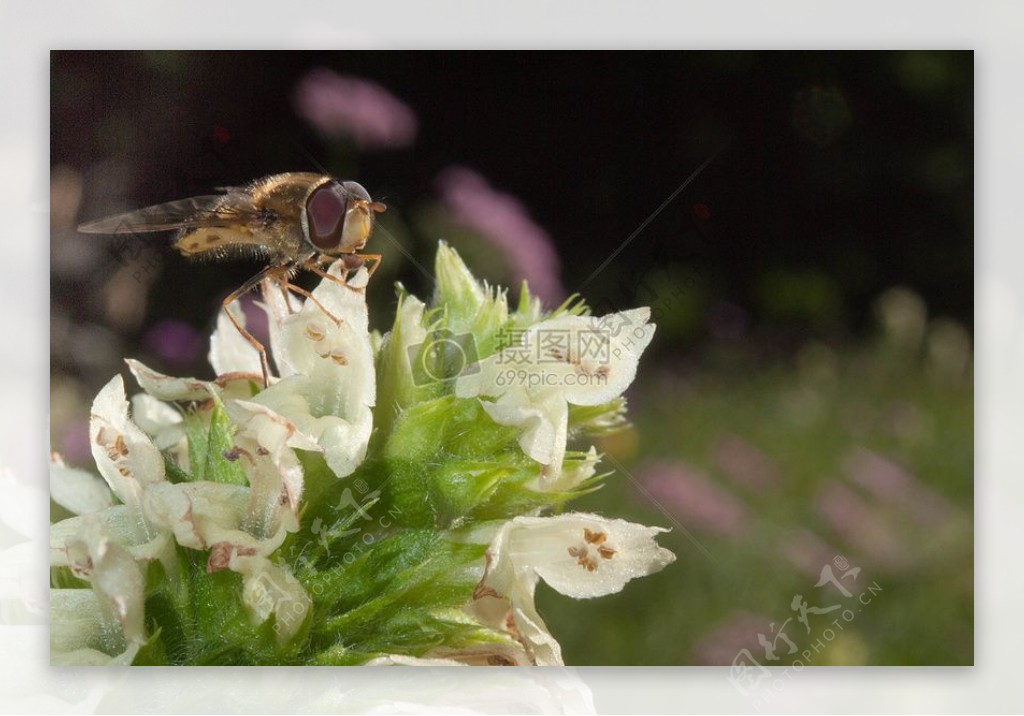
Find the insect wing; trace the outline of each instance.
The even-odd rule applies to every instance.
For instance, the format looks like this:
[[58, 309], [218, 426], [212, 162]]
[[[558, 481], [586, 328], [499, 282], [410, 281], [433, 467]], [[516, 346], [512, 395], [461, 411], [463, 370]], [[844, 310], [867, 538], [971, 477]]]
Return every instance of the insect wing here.
[[213, 195], [201, 196], [164, 203], [82, 224], [77, 229], [83, 233], [106, 234], [127, 234], [210, 227], [228, 227], [259, 220], [260, 216], [253, 206], [251, 198], [240, 192], [226, 195]]

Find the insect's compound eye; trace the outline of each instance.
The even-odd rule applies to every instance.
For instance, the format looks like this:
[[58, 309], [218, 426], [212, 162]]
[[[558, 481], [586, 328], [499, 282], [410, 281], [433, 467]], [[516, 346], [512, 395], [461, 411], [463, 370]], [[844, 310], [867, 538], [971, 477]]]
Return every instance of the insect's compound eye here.
[[329, 182], [313, 190], [306, 203], [306, 210], [309, 241], [319, 249], [326, 250], [337, 247], [343, 228], [347, 205], [347, 193], [344, 188], [333, 182]]

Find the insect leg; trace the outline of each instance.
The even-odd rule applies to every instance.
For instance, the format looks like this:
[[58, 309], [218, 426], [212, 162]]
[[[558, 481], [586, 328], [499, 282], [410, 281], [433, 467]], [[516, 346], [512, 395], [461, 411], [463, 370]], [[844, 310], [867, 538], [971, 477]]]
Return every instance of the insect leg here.
[[287, 281], [282, 281], [282, 287], [304, 297], [312, 302], [329, 318], [340, 328], [342, 321], [325, 308], [321, 302], [317, 299], [308, 291]]
[[248, 280], [240, 287], [225, 298], [222, 303], [222, 307], [234, 326], [239, 332], [257, 351], [259, 355], [263, 377], [264, 388], [269, 387], [269, 366], [265, 347], [240, 324], [229, 308], [230, 304], [249, 292], [264, 279], [278, 273], [281, 268], [274, 266], [269, 266]]
[[338, 259], [334, 257], [322, 256], [317, 259], [309, 259], [303, 264], [303, 268], [312, 271], [321, 277], [335, 282], [354, 292], [362, 292], [362, 288], [355, 288], [347, 284], [345, 280], [325, 272], [318, 262], [331, 262]]
[[369, 260], [373, 262], [368, 271], [368, 278], [371, 277], [382, 263], [382, 254], [355, 254], [365, 262]]

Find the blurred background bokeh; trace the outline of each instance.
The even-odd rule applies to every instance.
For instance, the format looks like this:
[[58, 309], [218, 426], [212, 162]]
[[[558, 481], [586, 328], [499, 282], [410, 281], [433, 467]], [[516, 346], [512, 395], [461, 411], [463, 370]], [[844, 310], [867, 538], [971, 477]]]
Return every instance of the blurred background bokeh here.
[[[629, 395], [633, 427], [600, 442], [611, 475], [602, 490], [577, 503], [579, 508], [673, 528], [661, 541], [679, 555], [676, 564], [603, 600], [573, 601], [541, 588], [538, 605], [571, 664], [746, 664], [755, 678], [757, 665], [812, 664], [973, 664], [973, 53], [965, 52], [412, 53], [54, 52], [51, 58], [51, 446], [73, 464], [90, 465], [86, 423], [92, 398], [129, 355], [171, 374], [209, 376], [205, 345], [221, 299], [261, 267], [250, 262], [192, 263], [173, 252], [167, 239], [79, 236], [76, 223], [285, 171], [319, 171], [357, 180], [389, 206], [371, 247], [385, 256], [370, 296], [373, 327], [386, 331], [394, 315], [394, 280], [425, 296], [437, 239], [452, 243], [481, 278], [515, 287], [525, 278], [551, 308], [577, 291], [600, 313], [649, 304], [659, 329]], [[706, 168], [680, 191], [682, 183], [709, 157]]]

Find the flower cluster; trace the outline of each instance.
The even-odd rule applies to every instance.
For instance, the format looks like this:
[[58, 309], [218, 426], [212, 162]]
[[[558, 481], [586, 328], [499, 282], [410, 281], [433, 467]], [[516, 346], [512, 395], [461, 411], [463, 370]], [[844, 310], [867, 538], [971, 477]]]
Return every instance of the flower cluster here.
[[598, 452], [567, 450], [568, 439], [614, 429], [624, 424], [623, 392], [635, 376], [639, 357], [654, 334], [646, 308], [595, 318], [578, 302], [547, 314], [525, 286], [514, 311], [502, 291], [476, 281], [454, 251], [442, 244], [436, 258], [436, 294], [430, 307], [400, 288], [394, 327], [382, 336], [368, 329], [365, 268], [346, 276], [339, 262], [303, 303], [274, 283], [263, 287], [275, 373], [264, 388], [258, 355], [222, 313], [209, 347], [215, 380], [170, 377], [131, 359], [126, 363], [143, 392], [128, 398], [120, 375], [103, 387], [92, 406], [90, 444], [101, 479], [54, 459], [51, 468], [51, 657], [53, 664], [562, 664], [560, 648], [533, 604], [539, 580], [578, 600], [618, 592], [632, 578], [658, 571], [675, 558], [654, 539], [663, 530], [564, 509], [568, 501], [599, 487]]

